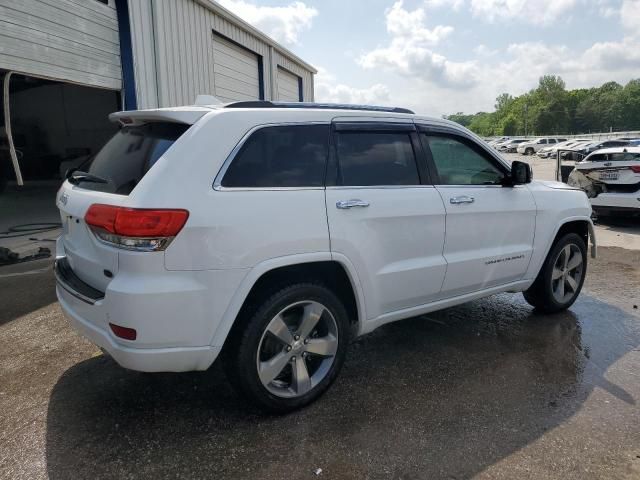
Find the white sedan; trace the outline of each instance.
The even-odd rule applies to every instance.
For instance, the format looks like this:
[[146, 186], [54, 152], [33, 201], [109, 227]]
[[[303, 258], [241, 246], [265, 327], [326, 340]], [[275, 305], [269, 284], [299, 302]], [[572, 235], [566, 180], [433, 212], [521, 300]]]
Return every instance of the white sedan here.
[[588, 156], [582, 161], [577, 163], [568, 180], [568, 184], [585, 190], [590, 199], [594, 212], [600, 215], [623, 214], [640, 215], [640, 147], [616, 147], [596, 151]]

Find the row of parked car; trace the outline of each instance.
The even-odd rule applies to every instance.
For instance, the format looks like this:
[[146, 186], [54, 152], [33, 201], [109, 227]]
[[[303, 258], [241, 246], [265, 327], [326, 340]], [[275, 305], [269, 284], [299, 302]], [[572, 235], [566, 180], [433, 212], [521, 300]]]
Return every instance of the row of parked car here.
[[541, 158], [557, 159], [559, 150], [561, 159], [566, 162], [560, 166], [563, 181], [584, 191], [590, 199], [594, 212], [601, 216], [620, 214], [627, 216], [640, 216], [640, 138], [626, 137], [604, 140], [597, 140], [586, 138], [578, 138], [568, 139], [556, 137], [545, 137], [532, 139], [503, 137], [498, 139], [489, 139], [488, 144], [502, 153], [519, 153], [523, 155], [536, 155]]
[[579, 161], [591, 153], [604, 148], [608, 148], [630, 146], [640, 146], [640, 138], [624, 137], [616, 139], [601, 140], [597, 140], [586, 138], [578, 138], [568, 139], [560, 137], [520, 138], [501, 137], [497, 139], [489, 139], [488, 144], [502, 153], [518, 153], [522, 155], [536, 155], [541, 158], [556, 158], [558, 150], [562, 151], [561, 158], [569, 160]]

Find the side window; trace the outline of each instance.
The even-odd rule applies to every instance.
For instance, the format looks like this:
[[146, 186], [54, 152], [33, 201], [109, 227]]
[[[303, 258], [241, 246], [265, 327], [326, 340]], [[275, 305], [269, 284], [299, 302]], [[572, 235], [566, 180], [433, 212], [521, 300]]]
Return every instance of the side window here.
[[473, 148], [465, 141], [453, 136], [425, 134], [424, 137], [428, 143], [439, 179], [439, 185], [485, 185], [500, 184], [504, 177], [504, 173], [488, 158], [481, 152]]
[[420, 181], [414, 152], [409, 133], [399, 132], [395, 133], [378, 132], [346, 131], [336, 133], [336, 148], [338, 163], [338, 170], [339, 184], [347, 186], [419, 185]]
[[549, 138], [548, 143], [553, 144], [557, 143], [556, 142], [556, 140], [554, 139], [550, 139]]
[[323, 187], [328, 151], [329, 125], [293, 125], [265, 127], [254, 132], [244, 144], [230, 164], [222, 181], [222, 186], [227, 187], [254, 188], [281, 187]]

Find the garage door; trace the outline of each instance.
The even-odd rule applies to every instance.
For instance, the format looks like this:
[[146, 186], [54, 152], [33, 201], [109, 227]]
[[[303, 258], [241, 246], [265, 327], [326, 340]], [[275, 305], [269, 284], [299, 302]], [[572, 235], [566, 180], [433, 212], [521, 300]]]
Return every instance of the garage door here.
[[280, 67], [278, 67], [277, 73], [278, 77], [277, 81], [278, 93], [278, 100], [292, 102], [303, 101], [300, 97], [300, 77], [299, 77]]
[[261, 98], [261, 74], [262, 64], [260, 56], [215, 34], [214, 39], [214, 80], [215, 96], [221, 100], [227, 102], [245, 100], [255, 100]]
[[119, 90], [121, 86], [120, 50], [117, 17], [113, 0], [104, 3], [96, 1], [78, 0], [31, 0], [27, 1], [9, 0], [0, 0], [0, 69], [10, 70], [35, 76], [46, 77], [93, 86]]

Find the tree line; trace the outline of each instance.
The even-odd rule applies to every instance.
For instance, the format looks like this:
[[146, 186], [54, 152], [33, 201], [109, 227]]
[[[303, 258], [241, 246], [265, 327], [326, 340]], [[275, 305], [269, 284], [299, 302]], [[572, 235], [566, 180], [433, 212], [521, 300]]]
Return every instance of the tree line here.
[[584, 89], [567, 90], [561, 76], [547, 75], [540, 78], [538, 86], [527, 93], [514, 97], [506, 93], [499, 95], [496, 100], [494, 112], [479, 112], [475, 114], [465, 114], [461, 112], [443, 117], [458, 123], [483, 136], [551, 135], [556, 134], [582, 134], [596, 132], [640, 130], [640, 79], [631, 80], [624, 86], [614, 82], [608, 82], [599, 87]]

